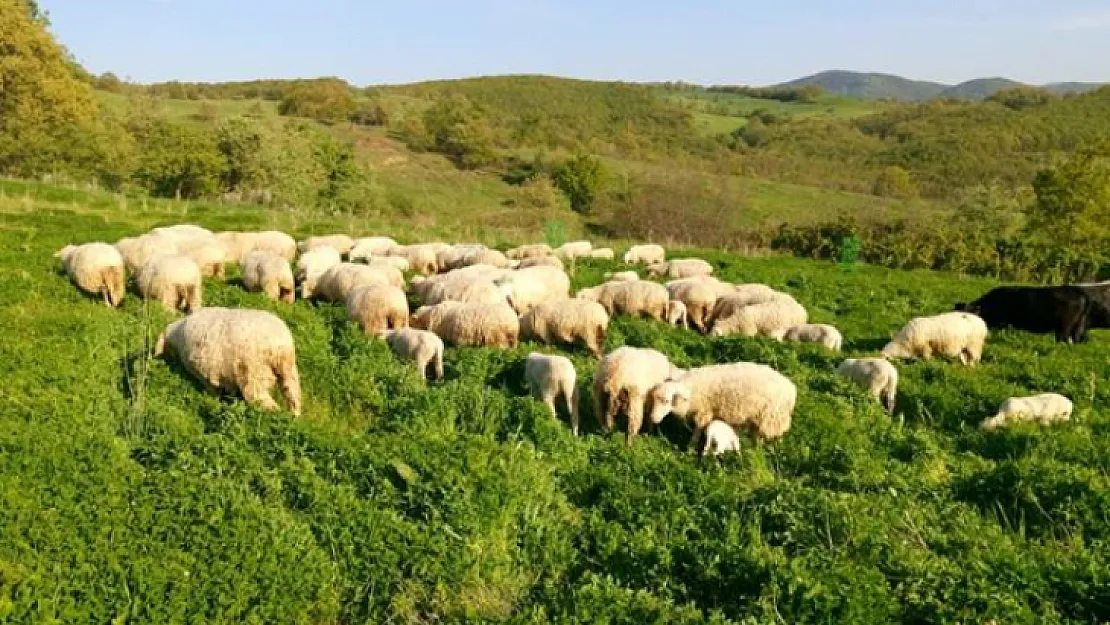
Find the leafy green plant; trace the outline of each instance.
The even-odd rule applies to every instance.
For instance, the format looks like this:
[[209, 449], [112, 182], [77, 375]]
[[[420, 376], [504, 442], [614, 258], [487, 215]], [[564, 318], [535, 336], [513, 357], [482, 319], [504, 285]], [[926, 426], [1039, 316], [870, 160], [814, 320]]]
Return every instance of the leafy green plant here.
[[555, 186], [566, 195], [573, 210], [580, 213], [588, 213], [598, 195], [602, 190], [607, 180], [607, 173], [602, 163], [597, 157], [589, 155], [578, 155], [565, 161], [555, 169], [553, 176]]

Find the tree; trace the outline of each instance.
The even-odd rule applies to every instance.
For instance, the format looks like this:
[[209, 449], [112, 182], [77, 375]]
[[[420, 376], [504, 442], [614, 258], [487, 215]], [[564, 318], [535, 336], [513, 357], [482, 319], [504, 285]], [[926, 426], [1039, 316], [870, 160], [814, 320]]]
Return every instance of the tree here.
[[917, 187], [909, 173], [901, 167], [895, 166], [889, 166], [882, 170], [877, 177], [873, 186], [873, 194], [884, 197], [901, 198], [905, 199], [917, 197], [919, 193]]
[[604, 167], [599, 158], [589, 155], [579, 155], [566, 161], [555, 170], [554, 177], [555, 185], [567, 196], [574, 211], [581, 213], [588, 213], [607, 178]]
[[210, 131], [193, 125], [157, 119], [147, 122], [133, 131], [140, 141], [139, 158], [134, 178], [153, 195], [164, 197], [187, 198], [191, 199], [208, 196], [217, 192], [225, 175], [226, 163], [218, 148], [216, 139]]
[[1034, 235], [1053, 242], [1057, 245], [1073, 245], [1103, 241], [1110, 235], [1110, 166], [1105, 151], [1088, 149], [1078, 152], [1055, 167], [1040, 171], [1034, 178], [1033, 187], [1036, 198], [1027, 210], [1027, 229]]
[[482, 110], [463, 95], [454, 95], [438, 101], [425, 112], [423, 118], [423, 127], [429, 149], [447, 156], [455, 161], [459, 166], [470, 169], [488, 164], [495, 161], [494, 140], [493, 132]]
[[281, 115], [311, 118], [324, 123], [336, 123], [348, 120], [357, 107], [350, 87], [346, 82], [336, 78], [323, 78], [318, 80], [301, 81], [290, 88], [279, 104], [278, 110]]
[[987, 98], [987, 101], [996, 102], [1015, 110], [1020, 110], [1043, 105], [1058, 99], [1056, 94], [1046, 89], [1028, 86], [1023, 86], [1000, 91]]

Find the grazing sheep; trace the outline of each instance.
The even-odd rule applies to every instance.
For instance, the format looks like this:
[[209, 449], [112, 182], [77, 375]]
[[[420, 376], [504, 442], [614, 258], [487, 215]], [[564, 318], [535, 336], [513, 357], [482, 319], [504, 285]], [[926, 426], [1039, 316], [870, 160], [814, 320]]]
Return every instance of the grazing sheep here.
[[913, 318], [882, 350], [882, 355], [887, 358], [916, 358], [928, 360], [935, 354], [945, 357], [958, 359], [962, 364], [974, 366], [981, 360], [982, 352], [989, 333], [987, 326], [981, 318], [972, 314], [963, 312], [951, 312], [929, 317]]
[[565, 243], [555, 250], [554, 254], [562, 258], [563, 260], [572, 261], [578, 258], [588, 257], [593, 248], [592, 243], [584, 241], [574, 241]]
[[723, 317], [715, 317], [712, 322], [710, 333], [713, 336], [725, 336], [735, 334], [747, 337], [766, 336], [780, 341], [790, 327], [806, 324], [808, 316], [806, 310], [790, 296], [784, 294], [771, 301], [742, 307], [733, 314]]
[[648, 277], [657, 278], [665, 275], [673, 279], [691, 278], [711, 275], [714, 269], [711, 264], [704, 260], [695, 258], [679, 259], [648, 265]]
[[186, 238], [179, 240], [176, 244], [178, 252], [192, 258], [197, 264], [201, 271], [203, 277], [224, 278], [225, 274], [226, 251], [224, 245], [214, 237], [207, 238]]
[[302, 252], [306, 252], [321, 247], [330, 247], [339, 252], [342, 256], [346, 257], [355, 245], [355, 240], [350, 236], [343, 234], [313, 236], [309, 237], [297, 244], [297, 249]]
[[465, 303], [484, 303], [491, 304], [508, 302], [504, 289], [498, 286], [488, 279], [479, 277], [472, 278], [462, 277], [455, 277], [450, 279], [438, 280], [434, 279], [413, 281], [413, 289], [423, 305], [430, 306], [439, 304], [448, 301], [455, 301]]
[[720, 293], [708, 320], [708, 325], [711, 329], [718, 319], [726, 319], [738, 314], [742, 309], [752, 305], [770, 302], [780, 299], [787, 299], [794, 301], [790, 295], [776, 291], [764, 285], [752, 284], [754, 285], [741, 285], [730, 287], [729, 292]]
[[609, 316], [601, 305], [592, 301], [572, 299], [540, 303], [520, 317], [520, 339], [525, 340], [535, 340], [547, 344], [565, 344], [582, 343], [597, 357], [601, 357], [606, 338]]
[[847, 359], [841, 363], [837, 370], [837, 374], [847, 378], [868, 391], [870, 395], [878, 399], [888, 413], [893, 413], [895, 405], [899, 375], [897, 369], [888, 361], [882, 358], [866, 358], [862, 359]]
[[313, 292], [313, 297], [318, 300], [329, 302], [345, 302], [347, 297], [353, 289], [359, 286], [385, 285], [403, 288], [404, 284], [403, 274], [395, 268], [385, 265], [365, 265], [349, 263], [341, 263], [327, 269], [320, 277]]
[[264, 311], [213, 307], [202, 310], [169, 325], [159, 338], [155, 347], [156, 357], [172, 350], [188, 371], [215, 392], [222, 390], [240, 393], [246, 401], [260, 405], [264, 410], [277, 410], [278, 406], [270, 394], [275, 382], [279, 384], [293, 415], [301, 413], [301, 392], [293, 338], [287, 326], [275, 315]]
[[348, 259], [352, 262], [368, 262], [371, 257], [388, 257], [395, 250], [399, 248], [398, 244], [392, 238], [386, 237], [366, 237], [353, 240], [353, 245], [348, 253]]
[[615, 253], [613, 249], [609, 248], [597, 248], [590, 251], [587, 257], [593, 259], [612, 260], [615, 258]]
[[463, 245], [440, 252], [437, 256], [437, 265], [440, 272], [453, 270], [475, 265], [490, 265], [500, 268], [508, 268], [510, 264], [508, 259], [500, 251], [487, 248], [483, 246]]
[[433, 306], [424, 306], [417, 310], [412, 319], [412, 325], [417, 328], [432, 331], [446, 342], [458, 346], [484, 346], [506, 348], [514, 348], [518, 344], [519, 332], [519, 320], [512, 308], [505, 303], [491, 304], [478, 304], [449, 301]]
[[784, 341], [821, 343], [825, 348], [834, 351], [840, 351], [843, 341], [841, 333], [834, 326], [823, 324], [804, 324], [788, 328], [783, 336]]
[[192, 259], [183, 255], [169, 254], [156, 256], [140, 269], [136, 276], [136, 282], [141, 296], [145, 299], [159, 301], [167, 311], [174, 312], [182, 309], [189, 315], [202, 308], [202, 279], [199, 267]]
[[525, 378], [533, 396], [544, 403], [551, 411], [554, 417], [558, 415], [555, 404], [557, 398], [562, 398], [571, 422], [573, 435], [577, 436], [579, 432], [579, 416], [576, 383], [576, 371], [570, 360], [564, 356], [548, 355], [532, 351], [527, 357], [525, 368]]
[[729, 452], [740, 452], [740, 444], [738, 436], [735, 429], [731, 425], [719, 420], [713, 420], [705, 430], [706, 444], [701, 453], [709, 452], [715, 455], [719, 455]]
[[677, 372], [666, 356], [656, 350], [626, 346], [609, 353], [599, 363], [593, 385], [593, 401], [595, 414], [604, 431], [608, 433], [614, 429], [616, 415], [624, 408], [628, 423], [627, 442], [631, 446], [642, 425], [645, 405], [652, 388], [676, 376]]
[[89, 243], [78, 246], [69, 245], [53, 255], [60, 259], [70, 280], [82, 291], [91, 295], [99, 295], [108, 307], [120, 306], [125, 295], [125, 262], [117, 248], [105, 243]]
[[130, 237], [119, 240], [115, 244], [116, 249], [121, 255], [125, 263], [128, 272], [135, 274], [152, 259], [160, 255], [170, 255], [178, 253], [177, 243], [174, 239], [166, 236], [146, 234], [139, 237]]
[[247, 255], [244, 259], [242, 273], [244, 286], [248, 292], [262, 292], [268, 299], [293, 304], [295, 299], [295, 282], [292, 270], [285, 258], [271, 252], [261, 251], [255, 251]]
[[365, 334], [372, 336], [380, 336], [387, 330], [404, 328], [409, 326], [409, 312], [407, 299], [404, 291], [396, 287], [387, 285], [372, 285], [353, 288], [346, 299], [346, 309], [350, 320], [356, 323]]
[[149, 234], [157, 236], [164, 236], [179, 241], [212, 239], [215, 235], [210, 231], [202, 227], [191, 224], [179, 224], [179, 225], [156, 227], [151, 230]]
[[432, 381], [441, 381], [444, 376], [443, 358], [444, 344], [442, 340], [432, 332], [411, 328], [400, 328], [384, 332], [383, 337], [393, 352], [398, 358], [415, 363], [422, 379], [428, 380], [430, 374]]
[[534, 267], [545, 266], [557, 268], [561, 271], [565, 269], [564, 263], [556, 256], [550, 255], [548, 256], [542, 256], [526, 258], [516, 262], [514, 269], [524, 269]]
[[608, 281], [615, 282], [633, 282], [641, 280], [639, 276], [635, 271], [621, 271], [619, 272], [606, 272], [603, 277]]
[[1067, 397], [1053, 393], [1049, 393], [1026, 397], [1012, 397], [1004, 401], [994, 417], [984, 420], [979, 427], [984, 430], [993, 430], [1015, 422], [1036, 421], [1043, 426], [1056, 422], [1069, 421], [1073, 408], [1073, 404]]
[[431, 243], [402, 246], [393, 249], [388, 252], [389, 256], [401, 257], [407, 260], [412, 271], [426, 275], [438, 273], [437, 256], [444, 244]]
[[[370, 265], [384, 265], [392, 267], [402, 272], [410, 271], [410, 266], [408, 260], [402, 257], [388, 256], [376, 256], [367, 258], [361, 262]], [[353, 259], [352, 262], [359, 262]]]
[[224, 245], [226, 252], [226, 261], [242, 264], [248, 254], [254, 251], [269, 251], [283, 257], [289, 262], [293, 262], [297, 253], [297, 243], [292, 237], [284, 233], [276, 231], [266, 231], [262, 232], [221, 232], [214, 235]]
[[651, 417], [653, 423], [659, 423], [670, 413], [687, 418], [694, 426], [692, 445], [696, 449], [707, 426], [715, 419], [736, 427], [747, 426], [760, 438], [767, 440], [781, 437], [790, 427], [797, 394], [794, 384], [787, 378], [768, 366], [754, 363], [736, 363], [695, 368], [676, 380], [660, 384], [651, 391], [652, 410]]
[[667, 322], [677, 327], [689, 327], [689, 318], [687, 306], [681, 301], [676, 300], [672, 300], [668, 303], [667, 314]]
[[718, 300], [718, 293], [716, 288], [708, 282], [697, 279], [684, 279], [669, 282], [666, 286], [670, 299], [683, 303], [687, 312], [689, 322], [698, 331], [703, 333], [708, 329], [708, 324]]
[[552, 247], [546, 244], [530, 244], [521, 246], [508, 250], [505, 254], [507, 258], [515, 260], [522, 260], [534, 258], [550, 257], [553, 253]]
[[633, 245], [623, 256], [623, 262], [626, 264], [637, 264], [654, 265], [664, 263], [666, 254], [662, 246], [654, 244]]
[[570, 295], [570, 279], [564, 272], [553, 267], [539, 266], [508, 272], [494, 282], [501, 288], [518, 314], [523, 314], [539, 303], [566, 300]]
[[342, 262], [341, 256], [338, 251], [330, 247], [320, 247], [304, 253], [297, 259], [295, 279], [301, 286], [301, 297], [306, 300], [311, 299], [319, 279], [326, 271]]
[[634, 282], [611, 282], [578, 291], [577, 298], [599, 302], [611, 316], [618, 314], [647, 317], [666, 322], [670, 298], [666, 288], [654, 282], [638, 281]]

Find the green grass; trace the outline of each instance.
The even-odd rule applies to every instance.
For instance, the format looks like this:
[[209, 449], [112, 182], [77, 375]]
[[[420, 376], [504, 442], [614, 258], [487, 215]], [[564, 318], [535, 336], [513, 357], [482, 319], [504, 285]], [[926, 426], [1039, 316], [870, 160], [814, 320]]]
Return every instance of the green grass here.
[[886, 108], [884, 103], [832, 96], [823, 96], [816, 103], [790, 103], [729, 93], [707, 92], [688, 92], [668, 92], [663, 97], [692, 111], [696, 130], [707, 137], [729, 133], [745, 125], [749, 114], [760, 110], [780, 116], [797, 119], [816, 118], [850, 119], [879, 112]]
[[[846, 354], [764, 340], [711, 339], [644, 321], [615, 319], [607, 348], [628, 344], [660, 348], [681, 366], [740, 360], [768, 363], [788, 375], [800, 389], [793, 429], [777, 444], [743, 443], [742, 454], [721, 461], [701, 459], [686, 449], [689, 431], [673, 420], [629, 450], [621, 437], [599, 436], [587, 408], [585, 436], [577, 438], [525, 394], [520, 375], [529, 344], [514, 350], [448, 349], [446, 383], [425, 387], [380, 344], [357, 333], [338, 306], [270, 303], [231, 284], [206, 283], [206, 304], [268, 309], [286, 320], [296, 339], [306, 401], [304, 416], [259, 413], [236, 400], [207, 396], [175, 365], [146, 357], [150, 339], [171, 317], [129, 296], [121, 310], [109, 310], [77, 292], [57, 271], [52, 252], [68, 242], [115, 239], [160, 224], [188, 221], [219, 228], [281, 225], [297, 234], [340, 225], [357, 234], [370, 223], [327, 216], [308, 221], [251, 208], [127, 202], [65, 189], [4, 183], [0, 205], [0, 376], [0, 622], [411, 623], [445, 622], [566, 623], [935, 623], [1093, 623], [1110, 619], [1110, 418], [1105, 331], [1081, 346], [1058, 346], [1048, 337], [1005, 331], [992, 336], [982, 365], [974, 370], [941, 361], [904, 365], [896, 417], [831, 373], [841, 357], [871, 354], [910, 316], [943, 311], [991, 286], [989, 280], [782, 259], [749, 259], [702, 251], [724, 279], [763, 282], [796, 295], [817, 322], [837, 323], [846, 337]], [[1074, 422], [1053, 428], [1022, 427], [986, 436], [974, 427], [1007, 396], [1046, 391], [1064, 392], [1076, 402]], [[613, 264], [587, 262], [574, 275], [575, 286], [594, 283]], [[423, 234], [409, 222], [389, 221], [373, 231], [406, 239]], [[593, 361], [582, 351], [570, 352], [585, 387], [593, 376]]]

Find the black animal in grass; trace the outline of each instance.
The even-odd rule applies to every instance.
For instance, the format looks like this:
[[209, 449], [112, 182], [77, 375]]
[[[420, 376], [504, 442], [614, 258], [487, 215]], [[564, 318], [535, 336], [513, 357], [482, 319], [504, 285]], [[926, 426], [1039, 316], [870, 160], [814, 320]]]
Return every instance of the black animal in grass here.
[[1090, 301], [1090, 308], [1088, 322], [1088, 328], [1110, 328], [1110, 280], [1106, 282], [1079, 284], [1074, 285], [1085, 293]]
[[1092, 298], [1083, 287], [1069, 285], [1044, 287], [1008, 286], [995, 288], [973, 302], [956, 304], [956, 310], [972, 313], [980, 317], [992, 328], [1010, 327], [1036, 333], [1054, 333], [1058, 342], [1085, 342], [1092, 315]]

